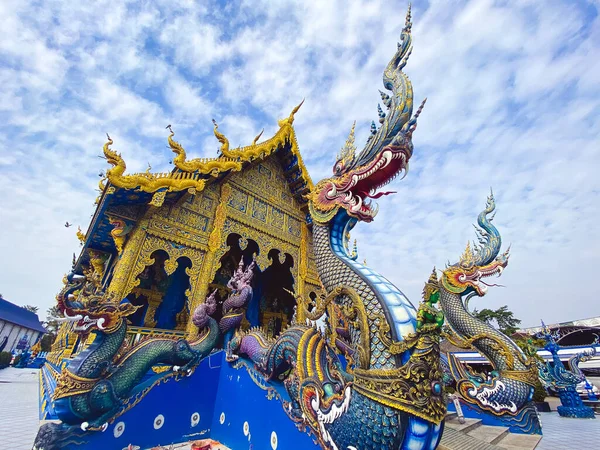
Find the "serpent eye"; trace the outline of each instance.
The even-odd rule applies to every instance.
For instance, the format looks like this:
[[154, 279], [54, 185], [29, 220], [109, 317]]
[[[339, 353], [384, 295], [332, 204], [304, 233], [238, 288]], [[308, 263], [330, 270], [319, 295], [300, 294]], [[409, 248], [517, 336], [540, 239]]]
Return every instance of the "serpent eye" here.
[[333, 173], [337, 176], [341, 175], [344, 169], [344, 165], [342, 161], [338, 161], [334, 167]]

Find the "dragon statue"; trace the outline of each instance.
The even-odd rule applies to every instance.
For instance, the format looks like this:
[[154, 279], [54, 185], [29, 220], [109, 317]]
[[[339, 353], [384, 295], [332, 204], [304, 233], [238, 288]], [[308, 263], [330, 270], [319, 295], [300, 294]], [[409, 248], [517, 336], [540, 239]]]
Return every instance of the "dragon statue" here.
[[590, 350], [578, 353], [570, 358], [568, 362], [570, 371], [566, 370], [558, 354], [560, 347], [557, 341], [557, 334], [552, 333], [542, 320], [542, 330], [537, 337], [542, 338], [546, 341], [545, 348], [552, 356], [552, 360], [545, 363], [538, 362], [539, 375], [545, 387], [550, 387], [558, 392], [561, 403], [557, 408], [559, 415], [566, 417], [579, 418], [595, 418], [594, 409], [584, 405], [579, 395], [576, 390], [576, 386], [587, 379], [579, 367], [579, 363], [586, 361], [594, 357], [596, 353], [596, 349], [592, 346]]
[[190, 375], [195, 365], [212, 351], [219, 337], [218, 323], [210, 316], [216, 309], [215, 292], [193, 313], [193, 320], [199, 327], [197, 336], [191, 341], [159, 336], [150, 336], [131, 347], [126, 344], [127, 317], [137, 309], [127, 301], [119, 303], [96, 287], [91, 289], [85, 277], [78, 277], [71, 274], [65, 278], [67, 283], [57, 297], [58, 307], [64, 317], [62, 321], [72, 322], [74, 331], [82, 336], [82, 343], [90, 332], [95, 335], [93, 341], [81, 351], [77, 355], [60, 374], [53, 396], [54, 410], [62, 424], [48, 423], [41, 426], [34, 446], [38, 449], [62, 448], [66, 440], [72, 440], [85, 431], [105, 430], [109, 423], [140, 400], [146, 394], [142, 381], [151, 368], [158, 364], [172, 365], [173, 371], [165, 376]]
[[541, 426], [532, 398], [534, 387], [537, 381], [537, 372], [534, 360], [527, 357], [511, 339], [491, 326], [473, 316], [467, 308], [467, 301], [474, 296], [483, 296], [487, 293], [488, 287], [496, 284], [487, 284], [483, 279], [495, 275], [499, 276], [508, 263], [508, 250], [500, 255], [501, 237], [497, 229], [491, 222], [495, 208], [494, 196], [490, 194], [485, 208], [478, 216], [479, 245], [472, 249], [469, 243], [464, 253], [456, 264], [448, 265], [443, 272], [439, 285], [439, 301], [447, 322], [452, 329], [445, 336], [452, 343], [463, 348], [474, 347], [489, 360], [494, 369], [490, 380], [480, 374], [472, 374], [460, 363], [454, 354], [448, 355], [448, 365], [457, 384], [457, 393], [464, 401], [478, 409], [493, 415], [514, 432], [541, 434]]
[[314, 434], [324, 449], [435, 449], [441, 437], [446, 406], [442, 386], [439, 359], [439, 325], [431, 305], [422, 306], [421, 329], [417, 327], [417, 311], [400, 290], [382, 276], [356, 261], [356, 256], [348, 251], [348, 233], [358, 221], [371, 222], [378, 212], [370, 201], [392, 192], [376, 192], [408, 168], [408, 163], [413, 153], [412, 137], [421, 108], [413, 115], [413, 94], [411, 82], [403, 71], [412, 50], [410, 8], [397, 51], [384, 71], [382, 84], [391, 94], [380, 92], [388, 113], [379, 112], [381, 127], [374, 127], [364, 149], [357, 156], [354, 144], [354, 127], [333, 168], [333, 176], [319, 182], [308, 196], [317, 269], [327, 295], [309, 312], [305, 301], [299, 300], [309, 321], [314, 321], [325, 315], [329, 306], [337, 308], [343, 315], [347, 340], [353, 352], [347, 354], [346, 368], [334, 350], [341, 342], [332, 342], [315, 327], [295, 324], [272, 342], [258, 330], [237, 334], [228, 345], [228, 359], [249, 358], [253, 369], [265, 379], [284, 383], [289, 400], [283, 400], [287, 413], [297, 426]]

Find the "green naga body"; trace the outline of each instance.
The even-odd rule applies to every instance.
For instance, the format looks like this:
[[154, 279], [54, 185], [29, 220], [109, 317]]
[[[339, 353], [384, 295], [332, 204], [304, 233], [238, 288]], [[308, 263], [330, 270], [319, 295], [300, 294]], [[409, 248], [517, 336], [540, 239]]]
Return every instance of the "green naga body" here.
[[61, 373], [53, 397], [54, 410], [63, 424], [80, 426], [82, 430], [106, 429], [108, 419], [114, 418], [125, 408], [132, 393], [153, 366], [159, 364], [173, 365], [173, 375], [189, 374], [194, 366], [213, 349], [219, 336], [219, 326], [211, 316], [216, 307], [214, 292], [193, 316], [194, 322], [202, 325], [199, 336], [193, 341], [163, 337], [149, 337], [130, 348], [125, 348], [124, 344], [127, 328], [126, 317], [137, 309], [127, 302], [118, 304], [100, 292], [96, 292], [91, 295], [82, 295], [76, 300], [71, 299], [69, 294], [71, 290], [68, 286], [58, 298], [60, 308], [66, 320], [74, 323], [73, 328], [75, 332], [95, 334], [94, 341], [78, 354]]

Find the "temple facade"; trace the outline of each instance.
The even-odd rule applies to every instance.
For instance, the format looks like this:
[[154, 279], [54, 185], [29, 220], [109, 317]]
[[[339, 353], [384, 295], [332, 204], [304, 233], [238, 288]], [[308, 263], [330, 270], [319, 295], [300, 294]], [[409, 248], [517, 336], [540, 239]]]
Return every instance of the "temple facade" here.
[[[77, 232], [83, 248], [73, 263], [73, 272], [95, 280], [114, 298], [128, 301], [139, 309], [129, 317], [128, 342], [133, 344], [145, 336], [156, 334], [187, 336], [195, 330], [190, 315], [211, 291], [217, 290], [217, 298], [222, 301], [229, 293], [227, 282], [241, 261], [247, 265], [254, 259], [253, 295], [242, 328], [261, 325], [275, 336], [290, 323], [295, 310], [297, 296], [314, 299], [322, 291], [313, 256], [311, 231], [306, 197], [313, 184], [301, 159], [292, 125], [296, 108], [289, 117], [279, 122], [279, 129], [273, 137], [259, 144], [257, 138], [247, 147], [230, 150], [228, 141], [215, 124], [214, 133], [222, 145], [218, 158], [186, 160], [186, 150], [169, 135], [168, 142], [175, 155], [171, 173], [154, 173], [125, 174], [126, 165], [109, 140], [104, 147], [105, 157], [112, 166], [100, 183], [101, 194], [96, 202], [97, 208], [86, 233]], [[64, 323], [48, 358], [59, 372], [67, 360], [90, 342], [83, 342], [71, 331], [72, 323]]]

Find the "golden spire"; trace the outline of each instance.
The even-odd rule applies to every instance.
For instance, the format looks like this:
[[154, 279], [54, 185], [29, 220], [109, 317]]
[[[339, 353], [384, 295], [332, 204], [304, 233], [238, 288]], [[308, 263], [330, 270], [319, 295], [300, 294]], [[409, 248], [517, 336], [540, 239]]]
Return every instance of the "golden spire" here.
[[355, 129], [356, 121], [354, 121], [348, 137], [344, 146], [341, 150], [338, 156], [337, 160], [341, 162], [346, 166], [351, 163], [354, 159], [356, 150], [355, 141]]
[[475, 262], [475, 258], [473, 253], [471, 249], [470, 242], [467, 242], [467, 245], [465, 250], [462, 256], [460, 257], [459, 264], [464, 267], [471, 267], [473, 266]]
[[435, 292], [439, 289], [438, 280], [435, 266], [428, 280], [425, 284], [422, 295], [423, 295], [423, 299], [427, 301], [431, 296]]

